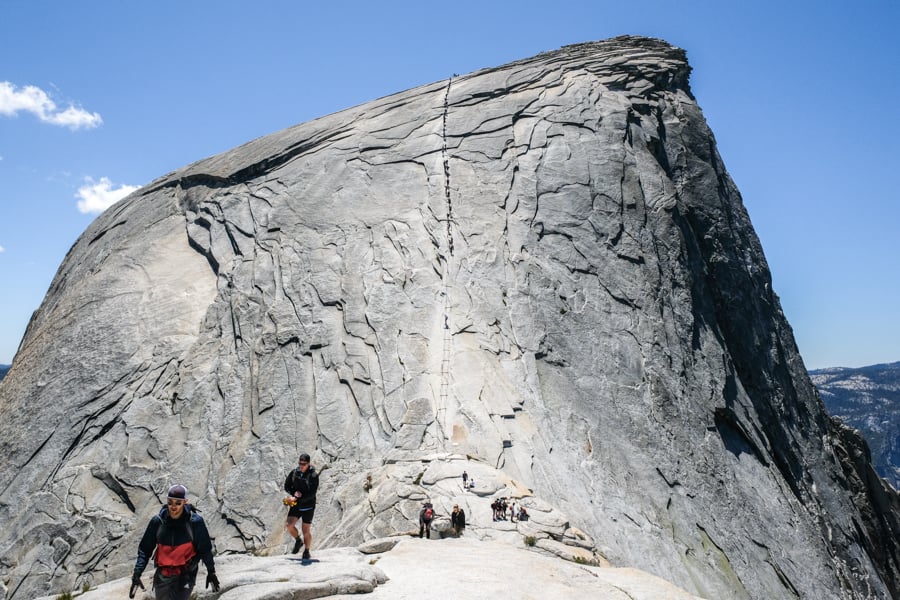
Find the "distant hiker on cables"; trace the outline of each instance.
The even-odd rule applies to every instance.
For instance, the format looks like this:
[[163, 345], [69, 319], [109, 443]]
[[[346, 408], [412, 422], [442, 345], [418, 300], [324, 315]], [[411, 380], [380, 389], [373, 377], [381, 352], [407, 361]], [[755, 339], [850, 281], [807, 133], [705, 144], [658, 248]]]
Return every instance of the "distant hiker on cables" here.
[[[284, 489], [290, 495], [283, 501], [289, 508], [286, 524], [286, 528], [295, 541], [292, 551], [295, 555], [306, 544], [302, 557], [305, 560], [310, 559], [311, 531], [311, 525], [315, 511], [316, 495], [319, 482], [319, 476], [315, 468], [310, 465], [310, 458], [309, 454], [304, 453], [299, 456], [298, 466], [289, 473], [284, 484]], [[302, 520], [302, 538], [296, 527], [297, 520]]]
[[167, 506], [162, 508], [150, 521], [140, 542], [128, 597], [133, 599], [138, 588], [145, 589], [141, 581], [141, 576], [152, 556], [156, 570], [152, 581], [156, 600], [189, 600], [195, 585], [200, 561], [204, 563], [207, 571], [206, 588], [212, 587], [213, 592], [218, 592], [220, 586], [215, 571], [211, 540], [204, 520], [188, 501], [187, 489], [182, 485], [173, 485], [167, 491]]

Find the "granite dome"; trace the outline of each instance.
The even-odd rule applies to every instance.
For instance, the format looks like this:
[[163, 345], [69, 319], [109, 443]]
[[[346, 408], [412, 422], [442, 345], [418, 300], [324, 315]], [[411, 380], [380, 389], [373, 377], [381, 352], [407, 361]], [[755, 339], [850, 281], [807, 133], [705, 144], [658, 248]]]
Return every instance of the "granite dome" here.
[[452, 504], [463, 467], [479, 481], [478, 496], [513, 495], [542, 508], [542, 531], [560, 541], [573, 526], [589, 534], [593, 552], [616, 565], [637, 567], [707, 598], [886, 597], [898, 594], [898, 496], [875, 475], [862, 440], [827, 417], [805, 370], [771, 282], [763, 251], [691, 90], [685, 52], [658, 39], [625, 37], [561, 48], [532, 58], [415, 88], [286, 129], [164, 176], [103, 213], [74, 244], [30, 324], [0, 392], [0, 557], [0, 598], [19, 598], [127, 575], [142, 528], [171, 482], [185, 483], [204, 513], [219, 552], [278, 552], [284, 543], [280, 483], [299, 452], [308, 451], [322, 471], [317, 544], [349, 546], [405, 530], [423, 498]]

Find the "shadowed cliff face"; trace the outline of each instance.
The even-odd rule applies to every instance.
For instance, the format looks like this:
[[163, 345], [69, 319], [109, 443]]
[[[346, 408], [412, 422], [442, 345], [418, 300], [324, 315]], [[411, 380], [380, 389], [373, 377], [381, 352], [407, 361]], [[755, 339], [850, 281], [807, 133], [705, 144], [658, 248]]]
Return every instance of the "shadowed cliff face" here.
[[0, 393], [0, 520], [0, 577], [8, 598], [128, 573], [139, 535], [170, 482], [184, 482], [203, 510], [219, 551], [269, 551], [284, 543], [280, 484], [302, 450], [324, 469], [315, 526], [317, 545], [347, 545], [406, 529], [424, 496], [452, 502], [459, 459], [483, 473], [480, 494], [513, 494], [552, 505], [547, 530], [575, 525], [591, 534], [601, 554], [614, 564], [640, 567], [696, 594], [712, 598], [883, 597], [898, 593], [898, 497], [875, 476], [862, 443], [826, 418], [807, 376], [770, 281], [762, 250], [690, 89], [684, 52], [654, 39], [618, 38], [576, 46], [411, 90], [281, 131], [163, 177], [103, 213], [74, 245], [31, 323]]

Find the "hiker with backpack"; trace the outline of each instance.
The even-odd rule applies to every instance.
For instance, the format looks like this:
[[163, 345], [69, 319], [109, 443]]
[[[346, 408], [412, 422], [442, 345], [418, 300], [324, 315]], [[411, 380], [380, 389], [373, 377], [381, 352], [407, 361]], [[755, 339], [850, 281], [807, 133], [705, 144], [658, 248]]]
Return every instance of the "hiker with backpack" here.
[[465, 511], [455, 504], [451, 513], [451, 526], [457, 538], [462, 535], [466, 525], [465, 515]]
[[[315, 468], [311, 466], [309, 454], [304, 453], [299, 456], [298, 466], [289, 473], [284, 484], [284, 489], [290, 496], [284, 500], [289, 507], [286, 525], [289, 534], [296, 540], [291, 553], [295, 554], [306, 544], [302, 556], [304, 560], [310, 559], [311, 532], [311, 525], [315, 511], [316, 495], [319, 482], [319, 476]], [[297, 520], [302, 520], [302, 538], [296, 527]]]
[[431, 526], [434, 516], [434, 509], [431, 502], [425, 502], [419, 514], [419, 538], [422, 538], [424, 533], [426, 538], [430, 539]]
[[213, 592], [218, 592], [220, 586], [215, 571], [211, 540], [205, 522], [198, 512], [188, 501], [188, 492], [184, 485], [173, 485], [167, 491], [167, 504], [150, 521], [140, 542], [128, 597], [133, 599], [138, 588], [145, 589], [140, 577], [152, 556], [156, 568], [152, 585], [156, 600], [189, 600], [195, 585], [200, 561], [204, 563], [207, 571], [206, 588], [212, 587]]

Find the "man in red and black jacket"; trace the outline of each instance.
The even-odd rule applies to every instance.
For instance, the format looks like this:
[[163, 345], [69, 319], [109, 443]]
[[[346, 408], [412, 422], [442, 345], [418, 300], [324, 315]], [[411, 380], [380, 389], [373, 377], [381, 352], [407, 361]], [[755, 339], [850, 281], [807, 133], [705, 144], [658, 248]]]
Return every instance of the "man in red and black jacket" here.
[[182, 485], [175, 485], [169, 488], [167, 495], [167, 506], [151, 519], [139, 545], [129, 596], [133, 599], [137, 588], [144, 589], [140, 577], [152, 556], [156, 569], [153, 579], [153, 586], [156, 600], [189, 600], [197, 578], [199, 563], [202, 559], [207, 569], [206, 587], [218, 593], [219, 583], [215, 570], [211, 540], [203, 518], [188, 504], [187, 489]]

